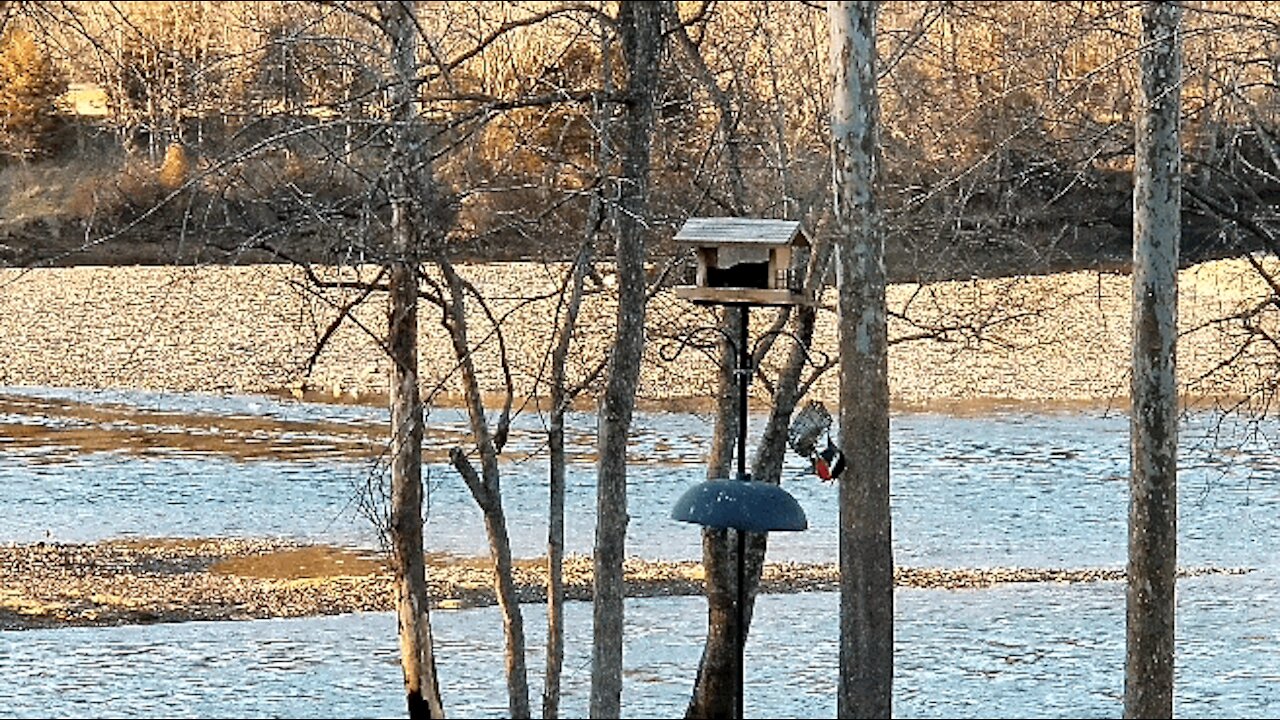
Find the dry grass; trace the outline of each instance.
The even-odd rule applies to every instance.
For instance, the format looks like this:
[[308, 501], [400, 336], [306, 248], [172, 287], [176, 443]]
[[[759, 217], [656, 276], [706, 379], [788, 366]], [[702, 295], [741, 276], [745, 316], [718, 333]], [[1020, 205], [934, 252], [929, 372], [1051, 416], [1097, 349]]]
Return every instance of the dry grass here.
[[18, 225], [59, 216], [65, 214], [68, 201], [74, 192], [78, 182], [91, 169], [86, 165], [82, 166], [55, 164], [20, 164], [0, 168], [0, 225]]
[[151, 170], [149, 180], [135, 168], [130, 168], [110, 159], [100, 160], [93, 162], [87, 161], [34, 163], [0, 168], [0, 229], [19, 229], [37, 222], [54, 225], [70, 220], [82, 220], [118, 209], [131, 187], [137, 195], [147, 185], [160, 188], [155, 171]]

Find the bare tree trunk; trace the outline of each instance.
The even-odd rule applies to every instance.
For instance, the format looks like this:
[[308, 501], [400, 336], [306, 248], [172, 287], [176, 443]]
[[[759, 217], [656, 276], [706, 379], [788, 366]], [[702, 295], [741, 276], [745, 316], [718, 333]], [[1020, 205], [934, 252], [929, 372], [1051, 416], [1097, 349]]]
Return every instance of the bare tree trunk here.
[[550, 403], [550, 419], [548, 433], [549, 465], [548, 577], [547, 594], [547, 643], [543, 703], [543, 718], [550, 720], [558, 717], [564, 652], [563, 610], [565, 597], [563, 579], [566, 477], [565, 417], [572, 399], [566, 388], [566, 363], [584, 292], [584, 281], [593, 260], [595, 237], [602, 214], [602, 200], [596, 195], [589, 211], [587, 237], [580, 248], [571, 272], [563, 319], [560, 325], [551, 358]]
[[738, 654], [734, 624], [736, 620], [736, 567], [735, 562], [736, 542], [732, 542], [733, 535], [726, 529], [703, 529], [702, 534], [703, 561], [706, 574], [704, 583], [708, 610], [707, 635], [685, 718], [726, 718], [734, 716], [736, 699], [736, 669]]
[[[726, 529], [702, 528], [702, 549], [708, 617], [708, 631], [686, 714], [688, 718], [732, 717], [735, 711], [738, 651], [734, 626], [737, 620], [736, 604], [736, 575], [737, 537]], [[741, 307], [724, 306], [719, 320], [724, 339], [721, 343], [717, 371], [717, 395], [712, 440], [707, 466], [707, 479], [731, 478], [734, 447], [737, 443], [739, 398], [735, 388], [736, 348], [728, 338], [735, 337], [744, 311]], [[743, 164], [735, 130], [737, 121], [729, 95], [719, 86], [696, 45], [682, 26], [676, 23], [672, 34], [677, 45], [691, 66], [695, 76], [710, 95], [718, 111], [718, 135], [726, 151], [730, 196], [734, 214], [744, 214], [746, 193], [742, 169]], [[669, 17], [678, 18], [674, 3], [665, 3]]]
[[621, 3], [617, 24], [628, 71], [627, 80], [621, 179], [617, 220], [616, 268], [618, 279], [617, 331], [598, 422], [598, 449], [597, 521], [594, 550], [592, 685], [589, 715], [594, 718], [620, 717], [622, 683], [625, 534], [627, 525], [626, 458], [627, 438], [632, 417], [644, 342], [646, 283], [644, 270], [648, 188], [650, 169], [650, 143], [654, 125], [654, 98], [658, 77], [658, 55], [662, 41], [660, 4], [629, 1]]
[[[392, 475], [390, 530], [402, 664], [404, 671], [410, 718], [444, 717], [436, 679], [429, 615], [429, 596], [426, 581], [423, 541], [421, 467], [423, 424], [417, 384], [417, 277], [413, 262], [392, 261], [390, 276], [390, 313], [389, 334], [392, 365], [391, 373]], [[393, 223], [399, 225], [402, 208], [395, 208]]]
[[[708, 632], [685, 717], [690, 718], [733, 717], [736, 711], [736, 675], [740, 658], [734, 628], [737, 618], [735, 589], [738, 545], [727, 530], [704, 528], [702, 550], [708, 613]], [[799, 396], [798, 390], [815, 319], [814, 308], [802, 308], [795, 319], [797, 344], [780, 370], [771, 413], [757, 448], [752, 474], [756, 481], [779, 483], [791, 416]], [[747, 194], [742, 155], [737, 135], [738, 118], [728, 93], [720, 87], [688, 33], [680, 26], [671, 33], [693, 69], [693, 73], [712, 98], [718, 112], [718, 132], [726, 153], [730, 205], [737, 215], [747, 211]], [[727, 341], [723, 343], [718, 363], [716, 415], [707, 472], [708, 479], [730, 478], [733, 449], [737, 441], [738, 396], [736, 392], [734, 347]], [[744, 554], [746, 592], [742, 632], [748, 636], [767, 546], [768, 534], [748, 534], [745, 539]], [[741, 307], [725, 306], [720, 327], [727, 337], [733, 337], [740, 322]], [[816, 257], [809, 267], [811, 275], [826, 263]]]
[[[721, 528], [702, 528], [702, 558], [706, 576], [704, 581], [708, 616], [707, 635], [686, 714], [687, 718], [731, 717], [735, 711], [737, 647], [734, 630], [736, 593], [736, 542], [729, 530]], [[738, 395], [735, 391], [736, 348], [729, 339], [740, 322], [742, 307], [724, 306], [719, 325], [725, 334], [718, 357], [716, 411], [707, 469], [707, 479], [731, 478], [733, 453], [737, 439]]]
[[[712, 440], [707, 463], [707, 479], [722, 479], [731, 477], [734, 447], [737, 441], [738, 421], [738, 397], [735, 387], [736, 348], [729, 338], [734, 336], [741, 321], [742, 307], [724, 306], [719, 322], [724, 337], [720, 345], [717, 368], [717, 397]], [[703, 533], [726, 535], [723, 531], [707, 530]]]
[[[704, 530], [703, 554], [708, 602], [708, 634], [685, 718], [729, 717], [735, 712], [736, 688], [732, 683], [737, 659], [736, 637], [733, 632], [736, 566], [736, 550], [727, 530]], [[751, 473], [753, 481], [780, 483], [792, 413], [805, 392], [805, 383], [802, 379], [808, 360], [817, 318], [816, 306], [797, 307], [794, 322], [793, 343], [779, 371], [769, 417], [758, 442]], [[751, 533], [746, 536], [745, 562], [746, 600], [744, 612], [745, 631], [748, 637], [766, 554], [768, 535]], [[808, 259], [805, 287], [816, 289], [830, 259], [830, 244], [821, 242]], [[730, 477], [727, 459], [725, 468], [712, 468], [708, 475], [710, 479]], [[722, 367], [732, 362], [722, 357]], [[810, 368], [819, 374], [823, 368]]]
[[511, 549], [502, 501], [498, 457], [503, 440], [508, 434], [509, 410], [504, 410], [495, 429], [491, 431], [486, 415], [471, 349], [467, 336], [466, 291], [463, 281], [447, 258], [441, 258], [438, 263], [447, 284], [446, 320], [460, 372], [471, 431], [479, 456], [481, 470], [477, 473], [460, 448], [454, 447], [450, 453], [451, 462], [463, 479], [482, 512], [494, 570], [495, 597], [503, 620], [509, 712], [510, 718], [527, 718], [531, 716], [527, 677], [526, 648], [522, 616], [516, 587]]
[[1146, 2], [1142, 11], [1141, 85], [1135, 147], [1131, 423], [1131, 463], [1127, 593], [1127, 619], [1124, 715], [1129, 718], [1172, 717], [1175, 645], [1177, 408], [1176, 361], [1177, 278], [1181, 201], [1179, 124], [1181, 73], [1181, 51], [1178, 33], [1181, 11], [1177, 3]]
[[[550, 390], [551, 414], [548, 435], [548, 445], [550, 457], [548, 542], [547, 643], [543, 699], [543, 718], [553, 720], [559, 716], [564, 654], [564, 599], [563, 571], [566, 479], [565, 416], [573, 399], [585, 385], [571, 391], [566, 385], [566, 365], [582, 302], [586, 277], [593, 272], [596, 245], [606, 217], [604, 191], [598, 187], [592, 194], [583, 241], [578, 251], [569, 281], [569, 295], [552, 354]], [[593, 106], [598, 129], [597, 180], [603, 186], [612, 157], [610, 134], [613, 112], [611, 105], [597, 98]], [[613, 37], [604, 31], [601, 42], [601, 83], [605, 96], [615, 91]]]
[[451, 450], [451, 461], [464, 477], [482, 512], [494, 567], [494, 581], [495, 597], [502, 617], [505, 642], [504, 664], [507, 680], [509, 717], [517, 719], [531, 717], [527, 677], [526, 650], [523, 622], [513, 570], [513, 562], [506, 522], [500, 494], [490, 483], [482, 479], [467, 462], [458, 448]]
[[395, 145], [394, 153], [400, 160], [391, 188], [393, 249], [389, 275], [389, 317], [388, 340], [392, 364], [390, 384], [392, 433], [390, 537], [401, 655], [410, 718], [444, 718], [438, 685], [431, 632], [423, 541], [421, 463], [423, 419], [419, 395], [417, 345], [418, 265], [417, 230], [413, 222], [409, 183], [402, 170], [413, 165], [406, 156], [413, 144], [408, 129], [416, 117], [414, 90], [416, 86], [416, 39], [413, 2], [388, 2], [380, 7], [391, 41], [397, 80]]
[[547, 633], [544, 684], [542, 699], [543, 717], [549, 720], [559, 717], [564, 650], [564, 634], [563, 613], [565, 600], [563, 578], [565, 494], [566, 470], [564, 425], [565, 413], [555, 411], [556, 398], [553, 392], [553, 406], [548, 441], [551, 458], [549, 500], [547, 606]]
[[839, 562], [841, 577], [840, 630], [840, 666], [837, 709], [839, 717], [889, 717], [891, 713], [893, 662], [893, 568], [889, 484], [889, 408], [884, 248], [873, 191], [878, 163], [878, 113], [876, 87], [876, 2], [833, 1], [828, 4], [831, 35], [831, 65], [834, 76], [832, 119], [832, 156], [838, 263], [838, 310], [840, 361], [839, 419], [841, 449], [850, 462], [840, 479]]

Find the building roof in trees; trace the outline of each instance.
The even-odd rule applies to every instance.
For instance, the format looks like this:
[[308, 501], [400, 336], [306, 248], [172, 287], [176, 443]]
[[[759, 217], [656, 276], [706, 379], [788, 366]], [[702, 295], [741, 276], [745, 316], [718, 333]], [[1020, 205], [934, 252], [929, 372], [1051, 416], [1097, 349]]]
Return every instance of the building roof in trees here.
[[91, 83], [70, 83], [67, 87], [66, 93], [62, 96], [62, 101], [67, 108], [76, 115], [100, 117], [109, 115], [108, 97], [105, 91], [98, 85]]

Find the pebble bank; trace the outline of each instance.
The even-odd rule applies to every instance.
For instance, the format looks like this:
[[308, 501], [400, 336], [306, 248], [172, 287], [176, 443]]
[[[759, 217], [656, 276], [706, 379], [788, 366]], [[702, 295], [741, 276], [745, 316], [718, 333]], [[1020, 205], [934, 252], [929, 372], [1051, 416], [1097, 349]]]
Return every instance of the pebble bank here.
[[[390, 571], [382, 558], [362, 551], [276, 541], [207, 538], [179, 540], [119, 540], [89, 544], [46, 543], [0, 546], [0, 631], [65, 626], [93, 626], [202, 620], [238, 620], [394, 610], [394, 590]], [[1123, 569], [968, 568], [958, 569], [897, 567], [894, 582], [899, 587], [962, 589], [1009, 583], [1042, 582], [1123, 582]], [[492, 563], [481, 559], [428, 557], [428, 575], [433, 606], [444, 610], [495, 604]], [[701, 563], [650, 561], [630, 558], [623, 569], [627, 597], [701, 595], [706, 577]], [[835, 565], [795, 563], [767, 563], [759, 589], [765, 593], [837, 591], [840, 577]], [[546, 561], [521, 561], [514, 572], [520, 602], [546, 602]], [[563, 568], [566, 598], [587, 601], [592, 597], [592, 560], [582, 556], [569, 556]], [[1178, 575], [1244, 574], [1243, 568], [1183, 568]]]
[[[321, 345], [331, 325], [355, 297], [354, 291], [318, 290], [299, 269], [288, 266], [85, 267], [0, 271], [0, 384], [243, 393], [317, 392], [333, 398], [365, 399], [385, 393], [388, 364], [380, 345], [386, 323], [384, 297], [373, 294]], [[1057, 402], [1116, 402], [1128, 393], [1130, 281], [1124, 273], [1077, 272], [1064, 274], [890, 286], [890, 392], [897, 403], [923, 407], [970, 401]], [[1180, 275], [1180, 382], [1188, 395], [1240, 395], [1272, 375], [1273, 359], [1248, 353], [1233, 371], [1213, 371], [1248, 339], [1240, 324], [1214, 322], [1258, 305], [1267, 289], [1244, 260], [1224, 260], [1189, 268]], [[490, 299], [490, 313], [502, 325], [501, 341], [484, 313], [472, 302], [470, 339], [486, 393], [503, 391], [499, 359], [505, 350], [517, 394], [537, 397], [558, 312], [555, 292], [566, 268], [529, 263], [468, 265], [462, 273]], [[714, 356], [689, 345], [677, 354], [682, 336], [712, 323], [712, 313], [663, 291], [651, 302], [640, 397], [649, 402], [693, 402], [713, 396]], [[615, 308], [608, 268], [602, 268], [604, 282], [586, 304], [573, 348], [570, 369], [580, 377], [609, 350]], [[437, 308], [426, 303], [421, 309], [420, 350], [424, 393], [456, 393], [456, 362]], [[832, 290], [823, 297], [814, 356], [819, 361], [840, 353]], [[811, 396], [834, 404], [838, 388], [837, 372], [830, 369], [814, 385]], [[767, 328], [774, 310], [757, 310], [752, 313], [752, 328]], [[331, 276], [357, 271], [332, 269]]]

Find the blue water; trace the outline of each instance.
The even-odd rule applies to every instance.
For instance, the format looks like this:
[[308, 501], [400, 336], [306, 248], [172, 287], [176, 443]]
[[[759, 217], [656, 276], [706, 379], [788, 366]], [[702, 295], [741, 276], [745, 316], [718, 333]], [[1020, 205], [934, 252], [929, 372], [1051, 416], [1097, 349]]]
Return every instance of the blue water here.
[[[366, 717], [403, 714], [393, 616], [378, 613], [308, 619], [0, 632], [0, 716]], [[901, 414], [891, 421], [895, 562], [905, 566], [1123, 567], [1126, 545], [1128, 421], [1122, 414], [1098, 412], [1002, 412], [979, 416]], [[359, 507], [360, 490], [381, 474], [369, 458], [332, 455], [300, 460], [238, 460], [226, 454], [157, 449], [150, 453], [86, 451], [56, 442], [7, 448], [0, 437], [0, 541], [86, 541], [123, 536], [275, 536], [366, 547], [378, 540]], [[962, 591], [899, 589], [896, 595], [894, 712], [899, 717], [1113, 717], [1122, 714], [1124, 589], [1120, 582], [1075, 585], [1031, 584]], [[1179, 488], [1180, 564], [1254, 568], [1246, 575], [1192, 577], [1179, 581], [1176, 714], [1197, 717], [1271, 717], [1280, 715], [1280, 574], [1274, 547], [1280, 521], [1274, 422], [1250, 426], [1199, 413], [1183, 426]], [[824, 717], [834, 715], [838, 597], [830, 592], [762, 597], [748, 652], [746, 714], [757, 717]], [[638, 415], [631, 452], [628, 553], [649, 558], [699, 558], [698, 530], [668, 519], [671, 502], [701, 477], [709, 420], [692, 414]], [[624, 710], [629, 717], [681, 716], [705, 633], [704, 602], [695, 598], [629, 599]], [[502, 717], [505, 713], [500, 622], [494, 608], [433, 613], [446, 709], [454, 717]], [[216, 427], [221, 416], [336, 421], [364, 434], [386, 420], [380, 409], [305, 404], [269, 398], [85, 392], [25, 388], [0, 392], [198, 415]], [[545, 461], [538, 457], [540, 421], [531, 415], [521, 419], [510, 441], [503, 488], [517, 556], [542, 555], [545, 541]], [[834, 562], [836, 554], [835, 492], [790, 457], [783, 482], [809, 513], [810, 531], [772, 536], [769, 558]], [[429, 469], [429, 549], [484, 554], [483, 528], [460, 480], [442, 463]], [[590, 552], [594, 506], [590, 415], [572, 417], [575, 461], [569, 480], [569, 551]], [[589, 692], [590, 605], [574, 602], [568, 609], [565, 716], [584, 716]], [[543, 605], [526, 605], [532, 690], [541, 689]], [[465, 425], [458, 413], [436, 410], [428, 449], [446, 448]], [[19, 413], [0, 418], [0, 426], [67, 422]]]
[[[394, 616], [386, 612], [306, 619], [0, 632], [0, 717], [381, 717], [403, 715]], [[1067, 718], [1120, 716], [1122, 708], [1124, 590], [1120, 582], [1062, 586], [1028, 584], [964, 591], [901, 589], [896, 594], [894, 712], [897, 717]], [[1274, 717], [1280, 706], [1279, 577], [1271, 570], [1256, 575], [1195, 577], [1180, 582], [1176, 715], [1180, 717]], [[837, 596], [832, 593], [762, 596], [747, 653], [745, 713], [748, 717], [833, 717], [838, 649]], [[628, 717], [677, 717], [683, 715], [706, 624], [701, 597], [629, 599], [627, 609], [624, 709]], [[450, 717], [505, 717], [500, 618], [495, 608], [433, 613], [442, 690]], [[567, 645], [563, 716], [585, 718], [589, 695], [590, 605], [571, 602], [566, 609]], [[543, 641], [542, 606], [526, 606], [533, 693], [539, 692]]]

